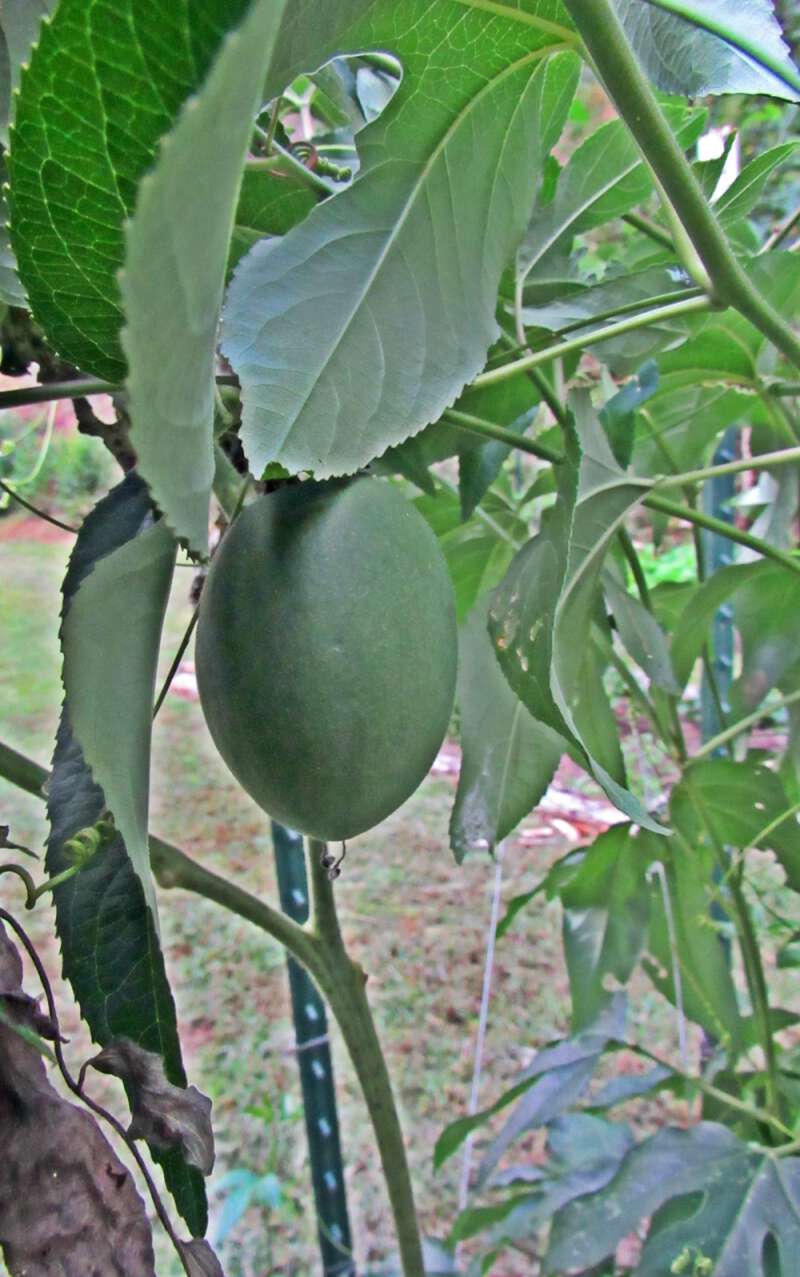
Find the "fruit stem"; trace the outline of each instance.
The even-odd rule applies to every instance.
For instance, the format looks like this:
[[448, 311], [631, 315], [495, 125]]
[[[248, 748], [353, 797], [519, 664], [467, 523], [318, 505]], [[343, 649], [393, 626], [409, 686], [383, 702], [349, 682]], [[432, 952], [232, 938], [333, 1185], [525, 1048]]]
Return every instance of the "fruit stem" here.
[[366, 993], [366, 972], [347, 954], [338, 919], [333, 880], [323, 862], [327, 849], [324, 842], [309, 840], [309, 877], [311, 885], [313, 929], [310, 937], [319, 947], [323, 965], [312, 972], [328, 1002], [345, 1041], [373, 1126], [395, 1224], [404, 1277], [425, 1277], [422, 1247], [405, 1145], [390, 1078]]

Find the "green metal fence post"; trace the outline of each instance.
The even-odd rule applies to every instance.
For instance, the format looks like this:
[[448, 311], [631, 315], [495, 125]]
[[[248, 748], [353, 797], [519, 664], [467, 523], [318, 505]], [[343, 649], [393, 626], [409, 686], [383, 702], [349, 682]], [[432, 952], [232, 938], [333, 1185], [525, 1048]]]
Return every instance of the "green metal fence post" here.
[[[291, 956], [287, 961], [313, 1186], [324, 1277], [355, 1277], [331, 1056], [329, 1046], [325, 1005], [309, 975]], [[302, 836], [273, 821], [272, 834], [282, 909], [296, 922], [303, 923], [308, 919], [308, 888]]]

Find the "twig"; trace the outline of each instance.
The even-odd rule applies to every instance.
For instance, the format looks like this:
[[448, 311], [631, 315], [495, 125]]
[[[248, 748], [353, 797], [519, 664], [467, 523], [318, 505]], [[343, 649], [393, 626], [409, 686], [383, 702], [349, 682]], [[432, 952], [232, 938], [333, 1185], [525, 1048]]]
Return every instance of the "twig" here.
[[800, 690], [796, 690], [767, 705], [763, 705], [759, 708], [708, 740], [692, 755], [691, 762], [696, 762], [711, 755], [718, 749], [724, 746], [729, 742], [758, 724], [761, 719], [800, 700]]
[[630, 212], [623, 215], [621, 220], [636, 229], [661, 246], [674, 251], [675, 246], [668, 232], [649, 219], [640, 214]]
[[4, 481], [0, 478], [0, 488], [23, 507], [39, 518], [64, 531], [73, 535], [77, 535], [78, 529], [67, 524], [39, 509], [22, 496]]
[[674, 318], [679, 318], [713, 309], [713, 302], [703, 295], [694, 295], [666, 305], [641, 312], [602, 327], [565, 340], [480, 374], [471, 384], [475, 388], [497, 383], [523, 372], [615, 337]]

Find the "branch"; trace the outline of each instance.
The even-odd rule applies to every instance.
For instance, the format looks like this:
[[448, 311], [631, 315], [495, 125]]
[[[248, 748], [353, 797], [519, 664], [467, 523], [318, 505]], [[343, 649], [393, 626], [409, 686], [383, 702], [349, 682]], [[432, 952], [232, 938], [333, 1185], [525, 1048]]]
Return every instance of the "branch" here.
[[60, 529], [73, 535], [77, 535], [78, 529], [66, 524], [36, 507], [19, 494], [15, 489], [0, 479], [0, 489], [20, 505], [34, 515]]
[[611, 0], [565, 0], [568, 10], [620, 114], [663, 187], [672, 206], [686, 230], [708, 274], [718, 303], [736, 308], [794, 364], [800, 368], [800, 343], [777, 311], [762, 297], [737, 259], [703, 193], [691, 167], [672, 132], [630, 46]]
[[704, 743], [689, 760], [693, 763], [703, 758], [713, 755], [715, 751], [756, 725], [764, 718], [800, 700], [800, 690], [796, 690], [767, 705], [763, 705]]
[[26, 387], [15, 390], [0, 392], [0, 410], [79, 397], [83, 398], [98, 394], [110, 394], [118, 393], [124, 388], [102, 380], [92, 379], [77, 379], [64, 382], [56, 382]]
[[[713, 309], [714, 303], [707, 296], [694, 295], [672, 303], [644, 311], [603, 327], [563, 341], [481, 374], [470, 385], [475, 388], [497, 383], [513, 376], [603, 341], [674, 318], [685, 316]], [[798, 361], [800, 364], [800, 343], [798, 349]]]
[[800, 461], [800, 447], [792, 447], [747, 458], [738, 458], [729, 462], [660, 478], [656, 481], [658, 490], [673, 487], [684, 487], [691, 483], [707, 481], [726, 475], [755, 470], [772, 468]]
[[442, 421], [482, 437], [506, 444], [511, 447], [521, 449], [543, 460], [556, 464], [562, 463], [564, 455], [547, 446], [521, 436], [512, 431], [488, 421], [454, 409], [449, 409], [443, 414]]
[[647, 507], [672, 517], [678, 518], [723, 536], [754, 551], [764, 557], [769, 558], [795, 572], [800, 572], [800, 560], [772, 545], [763, 539], [703, 512], [666, 499], [655, 493], [651, 493], [641, 502]]
[[[655, 492], [650, 492], [642, 498], [642, 504], [646, 507], [716, 533], [800, 574], [800, 560], [749, 532], [688, 506], [673, 502]], [[441, 418], [449, 424], [466, 429], [471, 433], [506, 443], [511, 447], [557, 464], [563, 460], [563, 454], [557, 453], [531, 440], [476, 417], [449, 410]], [[469, 425], [464, 424], [468, 415]]]
[[[178, 848], [156, 836], [150, 836], [151, 863], [156, 880], [164, 889], [183, 888], [212, 900], [254, 924], [277, 940], [317, 977], [320, 965], [319, 947], [308, 932], [281, 912], [194, 861]], [[47, 769], [0, 741], [0, 776], [41, 800], [45, 799], [44, 787], [50, 778]]]

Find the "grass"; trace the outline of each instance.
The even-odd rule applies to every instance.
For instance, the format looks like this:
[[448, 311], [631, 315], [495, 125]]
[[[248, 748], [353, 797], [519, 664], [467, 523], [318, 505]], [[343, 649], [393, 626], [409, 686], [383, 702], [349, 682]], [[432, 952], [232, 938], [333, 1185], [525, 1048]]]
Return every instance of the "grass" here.
[[[337, 890], [346, 939], [369, 976], [369, 991], [403, 1117], [423, 1229], [442, 1239], [455, 1218], [460, 1159], [456, 1156], [434, 1175], [431, 1151], [443, 1125], [465, 1111], [471, 1081], [474, 1036], [480, 1000], [493, 867], [485, 858], [454, 866], [446, 833], [455, 780], [430, 776], [415, 795], [381, 827], [352, 842]], [[172, 891], [161, 896], [162, 939], [176, 998], [190, 1079], [213, 1098], [219, 1160], [211, 1181], [213, 1219], [221, 1207], [213, 1187], [232, 1167], [274, 1172], [281, 1179], [285, 1202], [268, 1217], [251, 1210], [221, 1249], [227, 1277], [261, 1277], [270, 1272], [303, 1277], [319, 1269], [305, 1145], [283, 954], [272, 940], [206, 901]], [[212, 746], [198, 705], [169, 696], [158, 718], [154, 741], [152, 827], [217, 872], [235, 876], [248, 889], [275, 901], [277, 894], [267, 818], [237, 788]], [[0, 655], [0, 712], [8, 742], [47, 763], [60, 703], [58, 643], [59, 586], [69, 545], [18, 540], [0, 542], [4, 641]], [[481, 1103], [495, 1099], [542, 1044], [568, 1028], [568, 988], [560, 946], [560, 910], [538, 898], [498, 946]], [[336, 1032], [332, 1034], [351, 1219], [360, 1267], [383, 1264], [392, 1253], [392, 1228], [367, 1118]], [[532, 887], [564, 847], [554, 842], [530, 848], [511, 838], [504, 862], [504, 900]], [[0, 780], [0, 823], [9, 823], [14, 839], [37, 848], [46, 836], [42, 805]], [[634, 997], [631, 1026], [640, 1037], [667, 1050], [674, 1044], [674, 1016], [644, 983]], [[190, 614], [188, 571], [177, 572], [167, 618], [160, 676], [166, 671]], [[91, 1049], [65, 988], [60, 986], [70, 1059], [77, 1065]], [[32, 930], [55, 979], [59, 966], [50, 908], [44, 905], [32, 918]], [[502, 1261], [492, 1270], [496, 1277], [519, 1277], [519, 1263]], [[18, 888], [0, 881], [2, 903], [18, 907]], [[167, 1277], [178, 1271], [162, 1247], [158, 1272]], [[533, 1152], [541, 1142], [534, 1136], [514, 1153]]]

